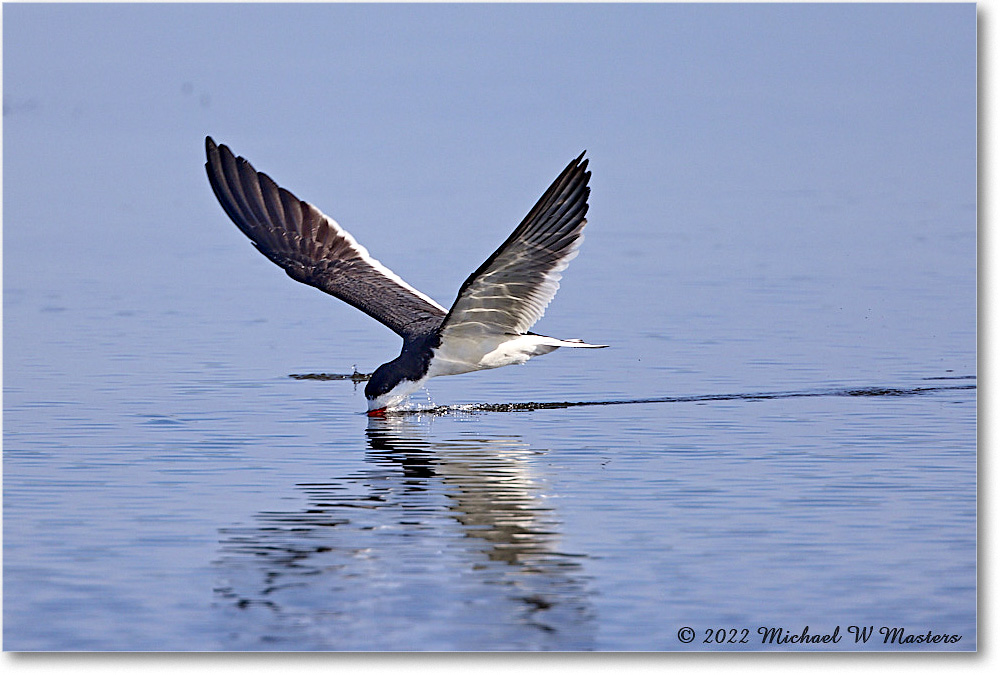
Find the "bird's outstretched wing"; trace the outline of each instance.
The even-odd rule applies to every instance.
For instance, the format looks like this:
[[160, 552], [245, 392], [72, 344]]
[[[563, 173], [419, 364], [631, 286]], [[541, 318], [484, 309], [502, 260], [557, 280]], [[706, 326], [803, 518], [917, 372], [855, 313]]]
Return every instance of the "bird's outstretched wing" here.
[[542, 317], [547, 306], [556, 294], [563, 271], [577, 254], [582, 241], [590, 191], [588, 164], [582, 154], [567, 166], [506, 241], [463, 284], [441, 328], [442, 337], [471, 337], [476, 335], [523, 334]]
[[209, 137], [206, 141], [208, 177], [217, 198], [229, 217], [263, 254], [286, 271], [293, 279], [320, 289], [356, 307], [387, 326], [406, 340], [435, 332], [446, 313], [442, 306], [409, 285], [378, 261], [346, 231], [312, 205], [299, 199], [278, 185], [266, 174], [257, 172], [244, 157], [235, 157], [226, 145], [218, 145]]

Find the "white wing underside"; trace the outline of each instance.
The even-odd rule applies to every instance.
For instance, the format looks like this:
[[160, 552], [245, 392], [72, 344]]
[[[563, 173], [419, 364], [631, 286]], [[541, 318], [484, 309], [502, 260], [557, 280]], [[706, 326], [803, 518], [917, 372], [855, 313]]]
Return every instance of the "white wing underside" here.
[[588, 345], [577, 340], [564, 340], [527, 333], [540, 318], [558, 290], [563, 271], [578, 254], [582, 242], [589, 195], [587, 163], [581, 156], [569, 164], [507, 240], [481, 267], [466, 280], [440, 330], [441, 345], [435, 352], [432, 374], [450, 374], [523, 363], [532, 357], [550, 352], [561, 346], [583, 347]]
[[527, 332], [542, 316], [558, 289], [563, 270], [577, 254], [582, 241], [589, 196], [587, 162], [581, 156], [568, 165], [510, 236], [463, 284], [454, 303], [441, 327], [442, 337], [479, 334], [519, 335]]
[[[518, 273], [526, 268], [530, 273], [539, 263], [531, 258], [532, 251], [518, 253], [515, 260], [501, 262], [496, 269], [479, 276], [456, 301], [443, 331], [449, 335], [482, 335], [486, 334], [519, 335], [526, 333], [542, 316], [559, 289], [563, 271], [578, 254], [584, 236], [580, 232], [575, 239], [549, 267], [535, 278], [529, 273]], [[546, 251], [540, 250], [539, 256], [551, 256]]]

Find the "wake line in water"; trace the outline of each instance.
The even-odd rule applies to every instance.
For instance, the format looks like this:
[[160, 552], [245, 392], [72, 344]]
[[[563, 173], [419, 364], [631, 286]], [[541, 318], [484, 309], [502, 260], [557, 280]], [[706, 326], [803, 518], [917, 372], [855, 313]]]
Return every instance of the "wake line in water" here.
[[[976, 384], [945, 384], [905, 388], [868, 387], [852, 388], [829, 388], [791, 391], [656, 397], [650, 398], [605, 400], [601, 401], [488, 403], [478, 404], [462, 404], [424, 408], [405, 408], [386, 411], [388, 415], [400, 416], [421, 414], [438, 415], [460, 412], [472, 413], [481, 412], [516, 412], [589, 406], [607, 406], [640, 404], [704, 402], [739, 400], [748, 401], [816, 397], [908, 397], [943, 391], [976, 389]], [[370, 374], [360, 373], [355, 368], [352, 374], [293, 374], [288, 377], [301, 380], [351, 380], [356, 384], [370, 379]], [[925, 381], [975, 380], [977, 375], [944, 376], [920, 378]]]
[[740, 400], [747, 401], [814, 397], [909, 397], [944, 391], [977, 389], [975, 384], [961, 385], [948, 385], [905, 388], [864, 387], [860, 388], [836, 388], [793, 391], [658, 397], [650, 398], [595, 401], [462, 404], [421, 409], [404, 409], [385, 411], [390, 415], [414, 415], [419, 414], [442, 415], [459, 412], [469, 413], [484, 412], [516, 412], [589, 406], [602, 406], [668, 403], [706, 402]]

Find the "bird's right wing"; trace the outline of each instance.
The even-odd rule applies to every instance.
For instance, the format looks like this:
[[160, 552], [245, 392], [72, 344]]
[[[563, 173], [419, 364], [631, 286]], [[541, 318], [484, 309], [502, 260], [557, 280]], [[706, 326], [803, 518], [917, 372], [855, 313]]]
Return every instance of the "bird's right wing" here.
[[216, 145], [209, 136], [206, 140], [207, 173], [216, 197], [229, 217], [266, 257], [284, 269], [293, 279], [320, 289], [356, 307], [387, 326], [405, 339], [427, 334], [437, 329], [447, 312], [443, 307], [408, 284], [378, 261], [346, 231], [312, 205], [299, 199], [278, 185], [266, 174], [257, 172], [244, 157], [235, 157], [226, 145]]
[[582, 155], [567, 166], [506, 241], [464, 282], [452, 307], [441, 328], [443, 338], [482, 335], [523, 335], [542, 315], [558, 289], [562, 273], [576, 255], [582, 242], [590, 191], [588, 163]]

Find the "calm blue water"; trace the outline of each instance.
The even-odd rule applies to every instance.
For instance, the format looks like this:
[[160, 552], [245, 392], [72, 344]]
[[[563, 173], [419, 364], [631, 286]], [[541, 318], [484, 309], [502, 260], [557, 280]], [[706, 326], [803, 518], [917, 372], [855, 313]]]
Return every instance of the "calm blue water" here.
[[[4, 649], [11, 650], [716, 650], [726, 649], [965, 650], [976, 649], [976, 307], [975, 16], [973, 7], [288, 8], [4, 6]], [[293, 282], [256, 252], [215, 204], [201, 165], [207, 132], [337, 219], [390, 268], [447, 306], [466, 275], [502, 241], [565, 163], [586, 146], [594, 176], [587, 240], [537, 331], [611, 345], [607, 350], [560, 351], [520, 367], [436, 380], [412, 399], [410, 414], [369, 421], [360, 384], [289, 376], [370, 370], [399, 352], [395, 335], [341, 302]], [[837, 644], [761, 644], [760, 627], [803, 633], [840, 633]], [[885, 645], [880, 627], [962, 636], [956, 643]], [[258, 70], [230, 57], [242, 40], [258, 47]], [[579, 27], [573, 36], [542, 39], [556, 20]], [[705, 643], [717, 629], [734, 629], [734, 643]], [[849, 625], [874, 629], [868, 643], [855, 643]], [[505, 57], [510, 39], [535, 70]], [[594, 403], [567, 407], [507, 406], [532, 402]]]

